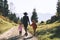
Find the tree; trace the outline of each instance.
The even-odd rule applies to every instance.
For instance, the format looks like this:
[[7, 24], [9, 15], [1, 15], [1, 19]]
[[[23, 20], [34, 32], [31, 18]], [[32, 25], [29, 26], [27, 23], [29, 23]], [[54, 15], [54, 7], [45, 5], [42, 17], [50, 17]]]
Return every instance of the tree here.
[[51, 17], [51, 23], [52, 23], [58, 20], [58, 17], [55, 15]]
[[13, 13], [9, 14], [9, 16], [8, 16], [10, 20], [14, 20], [12, 19], [16, 18], [16, 14], [14, 13], [15, 14], [11, 14]]
[[0, 0], [0, 12], [3, 12], [3, 0]]
[[4, 3], [3, 10], [4, 8], [3, 12], [3, 16], [8, 16], [8, 7], [7, 0], [4, 0], [3, 5]]
[[37, 16], [36, 9], [34, 9], [32, 14], [31, 21], [34, 20], [35, 20], [37, 24], [38, 21], [38, 17]]
[[11, 21], [13, 18], [12, 19], [12, 14], [9, 14], [8, 17]]
[[42, 20], [40, 24], [44, 23], [44, 21], [43, 22]]
[[16, 23], [18, 23], [19, 19], [20, 20], [18, 16], [17, 18], [15, 12], [14, 14], [12, 13], [10, 14], [8, 14], [8, 18], [12, 21]]
[[46, 24], [50, 24], [51, 23], [51, 19], [50, 19], [46, 21]]
[[16, 17], [12, 20], [16, 23], [18, 22], [18, 18]]
[[60, 20], [60, 1], [58, 0], [58, 2], [57, 7], [58, 5], [57, 10], [57, 15], [59, 16], [57, 16]]

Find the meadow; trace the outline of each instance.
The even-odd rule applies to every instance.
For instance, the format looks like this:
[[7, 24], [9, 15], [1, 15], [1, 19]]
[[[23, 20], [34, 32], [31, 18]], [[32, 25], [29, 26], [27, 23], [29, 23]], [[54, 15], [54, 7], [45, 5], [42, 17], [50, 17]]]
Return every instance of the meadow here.
[[0, 34], [1, 34], [8, 30], [14, 26], [15, 26], [15, 23], [9, 20], [9, 19], [2, 16], [0, 16]]
[[[60, 30], [59, 32], [60, 28], [60, 22], [56, 21], [56, 22], [49, 24], [37, 24], [36, 36], [38, 39], [39, 40], [60, 40]], [[28, 27], [29, 32], [33, 34], [33, 30], [31, 26]]]
[[[37, 40], [60, 40], [60, 30], [59, 32], [60, 28], [60, 22], [56, 21], [56, 22], [49, 24], [44, 23], [42, 24], [38, 23], [37, 25], [36, 34], [35, 36], [39, 39]], [[4, 33], [5, 32], [15, 26], [17, 26], [14, 22], [9, 20], [9, 19], [2, 16], [0, 16], [0, 34]], [[28, 26], [28, 30], [33, 36], [33, 31], [32, 26]]]

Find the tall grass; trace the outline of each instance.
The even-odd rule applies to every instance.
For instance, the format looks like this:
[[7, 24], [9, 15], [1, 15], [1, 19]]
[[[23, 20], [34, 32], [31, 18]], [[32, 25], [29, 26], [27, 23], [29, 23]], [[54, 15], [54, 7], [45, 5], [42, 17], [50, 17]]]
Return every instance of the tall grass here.
[[[60, 32], [57, 31], [58, 28], [60, 28], [60, 27], [57, 26], [60, 26], [60, 23], [56, 22], [51, 24], [44, 24], [37, 27], [37, 30], [36, 30], [36, 36], [37, 36], [38, 40], [55, 40], [56, 39], [56, 40], [59, 40], [60, 38], [57, 37], [53, 37], [56, 36], [56, 31], [57, 31], [57, 34], [59, 37], [60, 35], [58, 35]], [[33, 30], [32, 27], [29, 26], [28, 29], [33, 34]], [[57, 28], [58, 27], [58, 28]], [[60, 30], [60, 29], [59, 30]]]
[[0, 17], [0, 34], [3, 33], [14, 26], [16, 25], [12, 22], [11, 24], [9, 21], [3, 20], [6, 18], [1, 16]]

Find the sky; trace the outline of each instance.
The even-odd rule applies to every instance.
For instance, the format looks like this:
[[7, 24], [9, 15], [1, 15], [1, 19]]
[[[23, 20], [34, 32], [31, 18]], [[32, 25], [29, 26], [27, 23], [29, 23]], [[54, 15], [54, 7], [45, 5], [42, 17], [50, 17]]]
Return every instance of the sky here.
[[[57, 9], [57, 2], [58, 0], [8, 0], [9, 8], [13, 12], [15, 12], [18, 17], [22, 17], [24, 12], [27, 12], [29, 17], [31, 17], [33, 10], [35, 8], [38, 15], [39, 19], [41, 21], [41, 20], [47, 20], [48, 19], [51, 18], [52, 15], [55, 15], [56, 12], [56, 9]], [[45, 15], [45, 16], [44, 15]], [[42, 18], [41, 17], [42, 17]], [[41, 18], [41, 19], [40, 19]]]

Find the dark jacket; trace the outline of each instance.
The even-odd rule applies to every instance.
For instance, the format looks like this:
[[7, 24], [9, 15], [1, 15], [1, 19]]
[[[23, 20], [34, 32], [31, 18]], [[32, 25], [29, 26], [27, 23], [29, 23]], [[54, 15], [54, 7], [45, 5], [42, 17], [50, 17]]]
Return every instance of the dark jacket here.
[[28, 24], [29, 20], [29, 17], [27, 16], [23, 16], [23, 24]]

